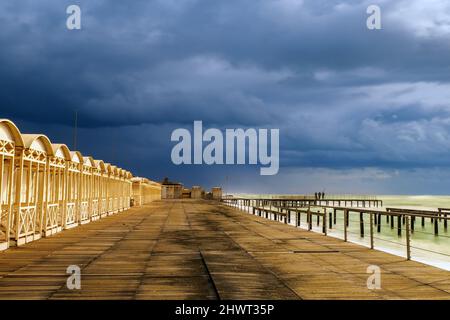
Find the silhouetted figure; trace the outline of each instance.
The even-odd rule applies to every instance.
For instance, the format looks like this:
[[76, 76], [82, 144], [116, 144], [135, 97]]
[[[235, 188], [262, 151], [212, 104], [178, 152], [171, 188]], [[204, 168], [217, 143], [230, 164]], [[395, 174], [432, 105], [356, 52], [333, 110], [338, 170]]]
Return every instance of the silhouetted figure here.
[[315, 200], [319, 199], [318, 198], [318, 194], [319, 193], [315, 192]]

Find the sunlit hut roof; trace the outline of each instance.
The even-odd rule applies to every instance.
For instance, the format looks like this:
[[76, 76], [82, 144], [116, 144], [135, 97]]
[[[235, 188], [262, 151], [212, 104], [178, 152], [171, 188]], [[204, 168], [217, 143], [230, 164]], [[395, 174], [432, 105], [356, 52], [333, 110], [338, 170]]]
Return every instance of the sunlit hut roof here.
[[109, 168], [111, 174], [114, 174], [112, 175], [117, 176], [117, 167], [115, 165], [111, 165]]
[[106, 173], [107, 171], [107, 169], [103, 160], [94, 160], [96, 166], [102, 173]]
[[73, 162], [82, 164], [83, 162], [83, 158], [82, 154], [78, 151], [71, 151], [71, 161]]
[[53, 154], [55, 156], [59, 158], [63, 159], [67, 161], [71, 161], [71, 156], [69, 148], [64, 144], [52, 144]]
[[51, 143], [48, 137], [44, 135], [40, 134], [22, 134], [22, 138], [24, 143], [24, 148], [27, 149], [39, 151], [46, 153], [48, 155], [53, 155], [53, 151]]
[[11, 121], [7, 119], [0, 119], [0, 140], [11, 142], [12, 142], [16, 145], [14, 146], [22, 147], [24, 146], [24, 142], [21, 134], [20, 131], [16, 125]]
[[83, 157], [83, 163], [86, 167], [87, 166], [94, 168], [97, 168], [96, 164], [93, 158], [89, 156], [85, 157]]

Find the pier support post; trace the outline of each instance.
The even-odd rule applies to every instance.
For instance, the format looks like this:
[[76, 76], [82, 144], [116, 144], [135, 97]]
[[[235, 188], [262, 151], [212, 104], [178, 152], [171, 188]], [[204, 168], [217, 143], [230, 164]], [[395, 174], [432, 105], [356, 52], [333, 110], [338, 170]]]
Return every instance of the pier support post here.
[[434, 232], [435, 236], [438, 236], [438, 232], [439, 234], [438, 229], [439, 229], [438, 226], [438, 220], [440, 220], [436, 217], [434, 220]]
[[329, 229], [332, 229], [333, 225], [332, 212], [329, 212]]
[[374, 218], [373, 213], [370, 213], [370, 248], [373, 249], [374, 249], [374, 233], [373, 228], [374, 230], [374, 224], [373, 226], [374, 220], [373, 222]]
[[311, 210], [309, 206], [308, 209], [308, 230], [311, 231], [312, 229], [312, 219]]
[[348, 226], [349, 214], [348, 209], [345, 209], [344, 212], [344, 241], [347, 241], [347, 230]]
[[407, 255], [407, 260], [410, 260], [411, 258], [411, 242], [410, 235], [411, 237], [410, 226], [410, 218], [408, 215], [406, 218], [406, 246], [407, 252], [406, 257]]
[[402, 219], [401, 215], [397, 215], [397, 228], [398, 236], [401, 236], [402, 226]]
[[324, 208], [323, 217], [323, 227], [322, 227], [324, 235], [327, 235], [327, 215], [326, 208]]
[[377, 232], [379, 233], [381, 232], [382, 216], [380, 212], [378, 215], [378, 219]]
[[350, 218], [349, 216], [350, 212], [347, 208], [344, 212], [346, 212], [347, 216], [347, 221], [346, 219], [345, 225], [348, 227], [350, 223]]
[[364, 225], [363, 212], [360, 212], [360, 235], [363, 239], [364, 235]]
[[446, 231], [448, 228], [448, 226], [447, 213], [444, 213], [444, 227]]

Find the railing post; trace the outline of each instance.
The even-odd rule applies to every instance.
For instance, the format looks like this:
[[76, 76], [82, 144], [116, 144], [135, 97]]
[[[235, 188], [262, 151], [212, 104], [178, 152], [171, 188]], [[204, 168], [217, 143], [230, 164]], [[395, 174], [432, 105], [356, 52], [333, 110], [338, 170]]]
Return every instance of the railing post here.
[[374, 224], [373, 226], [374, 220], [373, 213], [369, 213], [370, 215], [370, 248], [373, 249], [374, 249]]
[[347, 241], [348, 240], [347, 235], [348, 219], [349, 219], [348, 214], [348, 209], [345, 209], [344, 212], [344, 241]]
[[312, 216], [310, 206], [308, 206], [308, 214], [307, 212], [308, 220], [308, 230], [311, 231], [312, 229]]
[[363, 239], [364, 235], [364, 225], [363, 212], [360, 212], [360, 235]]
[[329, 229], [332, 229], [333, 227], [333, 220], [332, 213], [330, 210], [329, 215], [328, 219], [329, 217], [329, 223], [328, 221], [329, 225]]
[[410, 217], [408, 216], [406, 216], [406, 240], [407, 256], [407, 260], [410, 260], [411, 258], [411, 242], [410, 235], [411, 237], [410, 222]]
[[437, 231], [439, 230], [438, 225], [438, 220], [439, 220], [437, 216], [436, 216], [434, 220], [434, 232], [435, 236], [437, 236], [439, 232]]

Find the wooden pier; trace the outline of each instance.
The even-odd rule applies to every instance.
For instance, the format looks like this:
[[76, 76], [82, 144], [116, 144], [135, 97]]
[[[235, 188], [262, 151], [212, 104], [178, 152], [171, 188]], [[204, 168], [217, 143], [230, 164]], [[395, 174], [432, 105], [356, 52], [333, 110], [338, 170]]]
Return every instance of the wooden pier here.
[[[18, 247], [0, 253], [0, 299], [450, 299], [450, 282], [449, 272], [323, 235], [298, 228], [244, 212], [217, 202], [198, 200], [173, 200], [156, 202], [136, 208]], [[65, 284], [69, 275], [65, 272], [70, 264], [81, 268], [81, 290], [69, 290]], [[367, 288], [367, 280], [370, 275], [366, 271], [369, 265], [378, 265], [381, 270], [381, 290], [371, 290]]]

